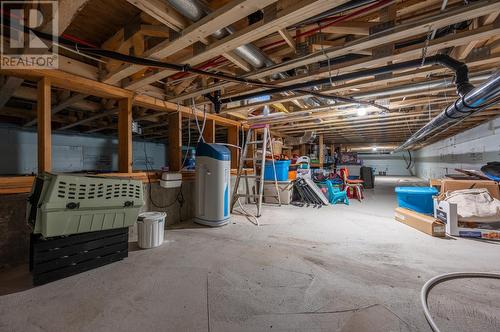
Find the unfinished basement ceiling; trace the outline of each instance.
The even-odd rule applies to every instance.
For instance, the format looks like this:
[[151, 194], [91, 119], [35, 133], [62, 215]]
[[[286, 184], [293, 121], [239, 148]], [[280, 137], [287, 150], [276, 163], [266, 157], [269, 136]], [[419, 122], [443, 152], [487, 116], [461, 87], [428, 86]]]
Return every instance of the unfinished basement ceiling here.
[[[142, 58], [160, 59], [175, 64], [188, 64], [195, 68], [236, 77], [258, 80], [277, 87], [290, 85], [405, 61], [441, 54], [450, 56], [467, 64], [472, 84], [481, 84], [498, 68], [500, 49], [498, 19], [500, 9], [497, 1], [389, 1], [343, 1], [311, 0], [307, 1], [273, 0], [234, 1], [166, 0], [79, 0], [80, 7], [63, 31], [63, 36], [83, 44]], [[272, 131], [277, 135], [300, 136], [308, 129], [323, 135], [325, 142], [355, 146], [381, 144], [396, 146], [403, 142], [456, 99], [453, 72], [446, 68], [429, 64], [379, 75], [314, 86], [314, 93], [349, 98], [387, 108], [384, 112], [380, 108], [341, 101], [335, 102], [298, 92], [271, 94], [268, 100], [251, 100], [222, 104], [221, 116], [251, 124], [261, 116], [264, 106], [270, 107]], [[103, 57], [90, 57], [63, 49], [62, 53], [71, 65], [63, 66], [62, 70], [81, 75], [180, 105], [203, 107], [211, 114], [216, 110], [206, 95], [220, 92], [220, 98], [225, 99], [263, 90], [263, 87], [222, 80], [207, 76], [134, 65]], [[55, 129], [116, 135], [115, 101], [93, 96], [79, 96], [73, 92], [53, 90], [58, 106]], [[26, 108], [34, 109], [36, 90], [33, 82], [25, 81], [8, 97], [1, 112], [2, 121], [25, 125], [33, 121], [34, 113], [26, 112]], [[134, 106], [133, 117], [145, 129], [144, 139], [166, 139], [165, 112]], [[428, 144], [475, 126], [500, 114], [498, 105], [492, 105], [488, 109], [469, 117], [459, 124], [440, 132], [423, 143]]]

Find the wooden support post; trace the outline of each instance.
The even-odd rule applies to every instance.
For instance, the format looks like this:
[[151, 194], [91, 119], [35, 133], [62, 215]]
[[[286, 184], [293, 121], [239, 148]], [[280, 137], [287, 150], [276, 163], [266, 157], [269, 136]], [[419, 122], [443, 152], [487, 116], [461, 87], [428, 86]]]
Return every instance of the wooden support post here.
[[206, 143], [215, 143], [215, 133], [216, 125], [214, 120], [210, 120], [208, 119], [206, 120], [205, 129], [203, 135], [204, 138]]
[[299, 147], [299, 152], [300, 156], [306, 156], [307, 150], [306, 146], [305, 144], [301, 144]]
[[119, 171], [121, 173], [132, 173], [132, 100], [133, 99], [129, 98], [119, 100], [118, 132], [119, 144], [119, 159], [118, 157]]
[[169, 167], [170, 171], [180, 171], [182, 167], [182, 113], [173, 113], [168, 115], [168, 140], [169, 138], [168, 147], [168, 153]]
[[51, 148], [51, 86], [50, 79], [44, 77], [38, 81], [37, 88], [37, 97], [38, 137], [38, 173], [47, 172], [51, 172], [51, 163], [52, 159]]
[[[235, 126], [232, 126], [228, 127], [228, 144], [232, 144], [238, 146], [239, 146], [239, 127]], [[238, 149], [234, 147], [229, 147], [229, 148], [231, 152], [231, 168], [234, 169], [238, 168], [239, 153], [239, 149]]]
[[318, 152], [319, 156], [319, 167], [322, 168], [324, 164], [324, 139], [323, 134], [320, 134], [319, 137], [319, 147]]

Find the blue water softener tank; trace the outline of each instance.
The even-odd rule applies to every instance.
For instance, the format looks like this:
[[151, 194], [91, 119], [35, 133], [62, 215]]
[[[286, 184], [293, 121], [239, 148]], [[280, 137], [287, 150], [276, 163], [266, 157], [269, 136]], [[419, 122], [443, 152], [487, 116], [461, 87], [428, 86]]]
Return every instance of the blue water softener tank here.
[[195, 222], [205, 225], [214, 227], [226, 225], [229, 221], [230, 215], [229, 211], [230, 197], [230, 180], [231, 158], [230, 150], [225, 146], [200, 142], [197, 146], [196, 152], [197, 156], [196, 163], [195, 202]]

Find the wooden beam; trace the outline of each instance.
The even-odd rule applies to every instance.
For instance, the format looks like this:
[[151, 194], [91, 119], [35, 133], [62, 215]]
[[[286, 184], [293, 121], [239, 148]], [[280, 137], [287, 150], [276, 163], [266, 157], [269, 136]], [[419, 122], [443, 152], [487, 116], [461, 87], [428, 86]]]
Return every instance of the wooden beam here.
[[242, 69], [246, 72], [248, 72], [252, 70], [253, 69], [248, 62], [247, 62], [239, 56], [233, 51], [228, 52], [221, 54], [227, 59], [238, 67]]
[[[231, 51], [239, 46], [256, 40], [291, 25], [292, 24], [321, 13], [329, 9], [347, 2], [347, 0], [302, 0], [277, 13], [276, 19], [263, 20], [246, 27], [227, 37], [212, 44], [203, 52], [187, 59], [181, 59], [179, 63], [186, 63], [192, 65], [196, 65], [209, 60], [221, 54]], [[134, 90], [167, 77], [175, 73], [173, 70], [161, 70], [127, 86], [127, 88]], [[233, 1], [195, 24], [199, 24], [210, 16], [216, 14], [221, 15], [220, 11], [230, 5], [237, 2]], [[255, 2], [250, 0], [251, 4]]]
[[[317, 62], [325, 60], [325, 56], [333, 58], [347, 54], [365, 50], [382, 45], [391, 43], [420, 34], [427, 33], [430, 25], [434, 29], [443, 27], [452, 24], [500, 10], [500, 2], [491, 0], [474, 3], [466, 6], [450, 9], [423, 19], [413, 21], [399, 25], [385, 31], [350, 42], [343, 47], [333, 47], [309, 55], [285, 62], [277, 66], [266, 68], [244, 75], [245, 78], [257, 79], [266, 77], [274, 74]], [[215, 84], [208, 88], [197, 90], [172, 99], [170, 101], [180, 101], [216, 90], [222, 88], [236, 85], [234, 82]], [[309, 80], [313, 78], [310, 75], [298, 78], [294, 78], [285, 82], [289, 84], [302, 80]], [[455, 44], [450, 35], [439, 39], [441, 39], [454, 46]], [[395, 54], [393, 58], [400, 58], [401, 54]], [[491, 24], [487, 29], [493, 30]], [[392, 61], [392, 58], [384, 61], [382, 62]], [[490, 31], [483, 30], [487, 35]], [[443, 45], [440, 47], [446, 47], [449, 45]], [[245, 91], [255, 91], [255, 89]]]
[[51, 84], [50, 79], [44, 77], [37, 82], [37, 90], [38, 94], [37, 99], [37, 110], [38, 122], [37, 134], [38, 153], [37, 151], [38, 159], [38, 173], [49, 172], [51, 171], [52, 152], [51, 133]]
[[2, 85], [0, 89], [0, 109], [2, 109], [6, 104], [15, 92], [22, 84], [24, 80], [22, 78], [14, 77], [7, 77], [5, 81]]
[[85, 6], [90, 0], [60, 0], [56, 3], [58, 3], [58, 23], [59, 33], [61, 36], [64, 32], [70, 25], [78, 14]]
[[126, 173], [132, 173], [132, 104], [132, 100], [133, 99], [129, 98], [119, 100], [118, 131], [119, 149], [118, 158], [119, 172]]
[[335, 25], [323, 28], [321, 30], [322, 33], [333, 34], [344, 34], [363, 35], [368, 36], [371, 28], [378, 23], [369, 22], [349, 21], [347, 22], [340, 22], [335, 24]]
[[[147, 58], [162, 59], [174, 54], [200, 40], [209, 36], [221, 28], [227, 26], [270, 4], [278, 0], [235, 0], [216, 10], [185, 29], [183, 29], [180, 37], [172, 41], [168, 40], [162, 42], [145, 52], [144, 56]], [[116, 83], [142, 69], [142, 66], [126, 64], [116, 72], [107, 76], [103, 81], [109, 83]], [[138, 85], [136, 82], [129, 83], [128, 88], [134, 90], [155, 81], [151, 81], [147, 83]], [[127, 0], [131, 3], [137, 2], [141, 3], [150, 2], [155, 2], [158, 0], [141, 0]], [[163, 0], [161, 6], [167, 6]]]
[[320, 134], [319, 137], [319, 147], [318, 151], [319, 157], [318, 155], [319, 163], [320, 168], [322, 168], [324, 164], [324, 138], [323, 134]]
[[[422, 44], [418, 44], [401, 49], [396, 50], [392, 55], [378, 58], [374, 57], [366, 59], [359, 59], [333, 66], [330, 68], [322, 69], [315, 72], [308, 73], [308, 75], [297, 76], [284, 80], [274, 82], [279, 85], [288, 85], [308, 81], [329, 75], [333, 71], [337, 74], [341, 74], [360, 69], [383, 65], [390, 61], [397, 60], [401, 61], [414, 58], [421, 55]], [[500, 33], [500, 28], [493, 25], [489, 25], [473, 30], [466, 31], [432, 40], [427, 47], [429, 53], [434, 52], [443, 48], [460, 45], [464, 44], [477, 39], [483, 39], [496, 34]], [[224, 95], [223, 98], [230, 97], [240, 94], [242, 92], [238, 92], [228, 95]], [[254, 88], [252, 89], [247, 89], [242, 93], [247, 93], [259, 90]], [[324, 91], [335, 91], [335, 86], [330, 89]], [[197, 94], [196, 91], [185, 95]], [[182, 96], [174, 99], [183, 99]], [[299, 98], [302, 96], [296, 96]]]
[[163, 38], [169, 38], [170, 36], [170, 30], [168, 27], [157, 25], [141, 25], [140, 28], [140, 33], [146, 36], [156, 37]]
[[281, 29], [277, 31], [289, 46], [291, 48], [295, 51], [296, 51], [296, 43], [294, 39], [291, 35], [285, 27], [285, 29]]
[[1, 69], [0, 74], [19, 77], [29, 79], [38, 79], [44, 77], [50, 79], [52, 86], [61, 88], [89, 95], [112, 99], [128, 98], [133, 96], [133, 93], [122, 88], [110, 85], [76, 75], [60, 70], [30, 69], [32, 70], [12, 69]]
[[318, 52], [296, 60], [292, 60], [277, 68], [260, 70], [258, 74], [249, 75], [248, 78], [260, 78], [280, 72], [319, 61], [323, 61], [326, 56], [333, 58], [360, 50], [364, 50], [386, 44], [390, 44], [402, 39], [411, 37], [419, 34], [428, 32], [430, 24], [434, 28], [439, 28], [468, 19], [481, 16], [488, 12], [500, 10], [500, 2], [492, 0], [478, 2], [465, 7], [454, 8], [426, 18], [421, 20], [411, 22], [399, 25], [387, 30], [346, 44], [345, 47], [328, 49], [323, 52]]
[[191, 75], [193, 76], [187, 78], [183, 81], [173, 88], [173, 92], [175, 95], [179, 95], [180, 94], [188, 88], [197, 78], [197, 76], [195, 75]]
[[488, 25], [493, 23], [497, 18], [500, 14], [500, 11], [496, 11], [496, 12], [489, 13], [488, 15], [484, 16], [484, 18], [482, 20], [481, 25]]
[[[227, 131], [228, 143], [237, 146], [239, 146], [239, 128], [235, 126], [231, 126], [233, 127], [228, 127]], [[239, 158], [239, 150], [238, 148], [229, 146], [229, 148], [231, 152], [231, 168], [234, 169], [238, 168]]]
[[173, 113], [168, 115], [168, 151], [169, 171], [181, 171], [182, 167], [182, 113]]
[[[51, 112], [52, 116], [72, 105], [76, 103], [85, 99], [85, 98], [89, 96], [84, 94], [79, 94], [77, 93], [60, 102], [59, 104], [52, 108]], [[23, 126], [27, 127], [36, 124], [37, 120], [38, 119], [32, 119], [34, 120], [30, 121]]]
[[[50, 79], [51, 85], [57, 87], [85, 94], [111, 99], [120, 99], [133, 97], [133, 105], [143, 107], [159, 111], [158, 116], [166, 113], [178, 111], [186, 115], [192, 115], [191, 108], [146, 95], [138, 94], [134, 96], [132, 92], [118, 87], [99, 82], [63, 71], [59, 70], [25, 70], [1, 69], [0, 74], [7, 76], [13, 76], [36, 80], [44, 77]], [[217, 124], [224, 126], [240, 126], [240, 122], [219, 116], [215, 114], [207, 114], [207, 119], [215, 120]], [[196, 111], [195, 113], [199, 119], [203, 119], [203, 111]]]
[[[156, 110], [160, 112], [158, 116], [166, 113], [177, 112], [184, 114], [186, 116], [192, 116], [192, 108], [165, 101], [152, 97], [145, 95], [136, 95], [134, 98], [134, 105], [147, 108]], [[225, 126], [239, 126], [240, 122], [222, 117], [214, 114], [208, 113], [206, 115], [207, 119], [215, 120], [216, 123]], [[195, 113], [198, 119], [203, 119], [204, 115], [202, 111], [196, 110]]]
[[121, 110], [119, 109], [110, 109], [112, 110], [107, 110], [103, 112], [99, 112], [99, 113], [78, 121], [74, 122], [71, 123], [62, 127], [58, 128], [58, 130], [66, 130], [83, 124], [91, 122], [100, 118], [113, 115], [119, 112]]
[[215, 143], [215, 135], [216, 125], [214, 120], [206, 120], [205, 127], [205, 129], [203, 135], [204, 138], [206, 143]]
[[11, 194], [30, 193], [32, 188], [35, 177], [33, 176], [14, 176], [8, 177], [2, 176], [0, 179], [0, 194]]
[[160, 0], [126, 0], [131, 4], [135, 6], [161, 23], [176, 31], [181, 31], [184, 27], [188, 25], [188, 20], [169, 5], [166, 1]]
[[299, 152], [300, 156], [306, 156], [307, 152], [307, 148], [305, 144], [300, 144], [299, 148]]
[[[470, 53], [481, 41], [479, 38], [478, 40], [476, 40], [472, 41], [465, 45], [456, 46], [451, 53], [451, 56], [457, 59], [462, 60], [466, 58]], [[469, 30], [473, 30], [478, 28], [479, 24], [478, 23], [478, 18], [474, 18], [471, 23], [469, 27]]]

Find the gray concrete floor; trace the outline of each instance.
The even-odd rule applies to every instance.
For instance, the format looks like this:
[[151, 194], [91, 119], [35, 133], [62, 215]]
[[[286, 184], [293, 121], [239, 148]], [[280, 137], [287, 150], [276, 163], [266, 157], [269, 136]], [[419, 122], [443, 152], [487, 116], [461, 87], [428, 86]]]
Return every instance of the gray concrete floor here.
[[[234, 217], [230, 225], [216, 229], [201, 228], [187, 222], [166, 231], [166, 242], [157, 249], [131, 251], [128, 258], [123, 261], [29, 290], [25, 267], [4, 274], [0, 279], [0, 292], [11, 293], [0, 297], [0, 331], [296, 331], [430, 331], [420, 308], [419, 293], [424, 282], [437, 274], [454, 271], [500, 271], [500, 246], [495, 244], [463, 239], [442, 239], [430, 237], [394, 220], [392, 211], [396, 205], [393, 187], [417, 180], [385, 177], [377, 179], [377, 189], [368, 191], [364, 202], [352, 201], [350, 206], [338, 205], [319, 209], [307, 208], [266, 206], [258, 228], [240, 216]], [[455, 280], [436, 286], [430, 294], [430, 306], [442, 331], [500, 331], [500, 280]]]

